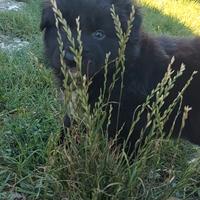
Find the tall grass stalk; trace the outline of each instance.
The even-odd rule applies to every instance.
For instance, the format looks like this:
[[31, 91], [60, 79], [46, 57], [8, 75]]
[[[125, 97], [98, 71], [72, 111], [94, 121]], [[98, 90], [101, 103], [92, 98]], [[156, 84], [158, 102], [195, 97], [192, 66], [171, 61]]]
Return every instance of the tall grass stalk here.
[[[178, 143], [173, 149], [177, 152], [170, 161], [171, 166], [169, 170], [170, 177], [169, 181], [164, 180], [162, 188], [158, 188], [159, 193], [151, 191], [151, 186], [148, 181], [150, 171], [155, 172], [165, 166], [162, 162], [162, 157], [165, 156], [165, 150], [172, 141], [164, 137], [164, 126], [168, 118], [176, 106], [178, 106], [177, 116], [176, 114], [174, 122], [182, 111], [182, 98], [183, 94], [192, 80], [194, 73], [171, 104], [163, 112], [164, 101], [170, 94], [177, 80], [184, 73], [184, 66], [182, 65], [179, 71], [175, 73], [171, 68], [171, 62], [163, 79], [151, 93], [147, 98], [143, 105], [139, 106], [133, 116], [133, 121], [126, 141], [121, 150], [112, 147], [120, 131], [117, 122], [116, 131], [116, 138], [112, 140], [108, 141], [105, 135], [110, 134], [101, 128], [107, 119], [107, 131], [109, 126], [112, 109], [110, 105], [110, 95], [119, 76], [121, 81], [120, 100], [123, 93], [123, 86], [125, 67], [125, 55], [126, 45], [130, 36], [134, 19], [134, 6], [132, 9], [127, 25], [127, 30], [123, 31], [119, 17], [116, 12], [114, 6], [111, 9], [111, 14], [119, 42], [118, 56], [115, 61], [115, 71], [112, 78], [112, 82], [108, 87], [109, 94], [106, 96], [107, 77], [110, 61], [110, 52], [106, 56], [104, 67], [104, 86], [100, 93], [99, 100], [95, 105], [92, 111], [88, 102], [88, 88], [91, 83], [86, 77], [81, 75], [83, 45], [81, 41], [81, 33], [79, 19], [78, 17], [76, 21], [77, 27], [77, 37], [74, 39], [70, 28], [57, 7], [55, 0], [51, 0], [58, 31], [58, 41], [60, 48], [60, 58], [65, 79], [64, 83], [65, 93], [65, 104], [73, 106], [73, 112], [70, 113], [70, 107], [67, 111], [76, 123], [72, 124], [66, 135], [65, 141], [65, 145], [57, 147], [54, 146], [49, 157], [50, 166], [49, 171], [57, 182], [61, 184], [60, 192], [63, 192], [63, 196], [69, 199], [142, 199], [166, 199], [171, 196], [175, 195], [178, 191], [183, 191], [187, 184], [188, 177], [192, 176], [197, 169], [188, 165], [184, 173], [180, 173], [174, 172], [178, 154], [179, 154]], [[147, 121], [141, 131], [141, 136], [136, 145], [138, 152], [134, 162], [130, 162], [130, 158], [126, 153], [125, 149], [129, 139], [135, 127], [140, 120], [142, 115], [146, 115]], [[63, 29], [70, 44], [70, 50], [74, 55], [78, 71], [76, 76], [72, 75], [65, 64], [64, 59], [64, 46], [59, 29], [60, 25]], [[182, 116], [182, 124], [180, 128], [180, 133], [184, 127], [190, 108], [186, 106]], [[75, 97], [76, 101], [72, 100], [75, 92]], [[178, 183], [174, 186], [174, 179]], [[120, 109], [120, 101], [117, 108]], [[171, 132], [173, 131], [173, 124]], [[107, 110], [108, 114], [104, 111]]]

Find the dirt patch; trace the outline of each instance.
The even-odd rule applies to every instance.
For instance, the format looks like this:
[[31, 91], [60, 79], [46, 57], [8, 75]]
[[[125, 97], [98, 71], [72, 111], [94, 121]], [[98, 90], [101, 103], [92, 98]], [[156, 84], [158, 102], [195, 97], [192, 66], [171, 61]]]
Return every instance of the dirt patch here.
[[5, 10], [12, 11], [17, 11], [21, 9], [25, 6], [25, 3], [23, 2], [18, 2], [10, 0], [0, 0], [0, 11], [7, 11]]
[[23, 48], [28, 46], [29, 44], [29, 42], [22, 40], [19, 38], [13, 38], [8, 36], [2, 35], [0, 35], [0, 49], [4, 51], [13, 52], [11, 51], [19, 50]]

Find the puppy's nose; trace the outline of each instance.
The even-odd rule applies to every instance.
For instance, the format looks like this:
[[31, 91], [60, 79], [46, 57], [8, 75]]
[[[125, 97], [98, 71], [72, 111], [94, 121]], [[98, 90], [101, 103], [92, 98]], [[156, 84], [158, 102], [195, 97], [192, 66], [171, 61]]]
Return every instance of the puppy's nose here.
[[76, 61], [75, 63], [75, 58], [74, 54], [69, 51], [68, 50], [65, 54], [65, 61], [67, 65], [69, 70], [70, 70], [71, 73], [75, 74], [77, 72]]
[[65, 57], [67, 60], [71, 62], [74, 61], [74, 55], [68, 51], [67, 53], [66, 51]]

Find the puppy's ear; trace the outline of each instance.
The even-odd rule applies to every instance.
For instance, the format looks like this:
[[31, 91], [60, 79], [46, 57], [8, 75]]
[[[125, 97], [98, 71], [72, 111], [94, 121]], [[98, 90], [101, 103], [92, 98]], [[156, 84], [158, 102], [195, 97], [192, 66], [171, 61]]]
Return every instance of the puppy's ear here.
[[138, 37], [138, 34], [140, 34], [142, 21], [142, 16], [141, 11], [139, 7], [135, 6], [135, 12], [133, 24], [133, 28], [132, 32], [134, 35], [134, 37]]
[[55, 20], [52, 8], [51, 7], [49, 4], [47, 5], [48, 4], [44, 5], [42, 12], [42, 14], [40, 26], [40, 30], [42, 31], [46, 28], [55, 24]]
[[116, 9], [116, 11], [120, 18], [121, 19], [122, 27], [125, 31], [127, 27], [127, 21], [129, 18], [130, 14], [132, 11], [132, 6], [134, 6], [135, 11], [133, 25], [131, 33], [129, 40], [130, 42], [133, 46], [131, 54], [132, 54], [132, 57], [138, 57], [140, 53], [140, 47], [141, 31], [142, 17], [140, 9], [135, 1], [127, 0], [112, 0], [112, 2], [114, 5]]
[[42, 31], [46, 28], [47, 24], [47, 18], [45, 16], [44, 11], [43, 9], [42, 14], [40, 25], [40, 30]]
[[140, 8], [136, 7], [135, 8], [135, 13], [134, 18], [133, 25], [130, 37], [129, 39], [131, 44], [133, 45], [132, 57], [137, 58], [139, 56], [140, 52], [140, 44], [142, 28], [141, 29], [142, 20], [142, 16], [140, 10]]
[[126, 20], [121, 22], [123, 23], [127, 22], [128, 19], [132, 10], [132, 6], [134, 6], [135, 12], [134, 19], [135, 17], [134, 21], [134, 25], [133, 23], [135, 29], [139, 30], [142, 22], [142, 18], [139, 6], [137, 5], [136, 1], [126, 0], [111, 0], [111, 2], [115, 7], [118, 15], [124, 20]]
[[117, 8], [120, 8], [121, 10], [130, 11], [132, 5], [133, 5], [131, 0], [111, 0], [111, 4], [115, 4], [113, 5]]
[[132, 12], [132, 6], [134, 6], [135, 11], [133, 25], [133, 29], [130, 38], [130, 40], [135, 42], [139, 39], [141, 28], [142, 21], [142, 17], [140, 9], [136, 2], [137, 1], [125, 0], [111, 0], [115, 7], [118, 15], [119, 15], [122, 21], [122, 26], [126, 24], [131, 12]]

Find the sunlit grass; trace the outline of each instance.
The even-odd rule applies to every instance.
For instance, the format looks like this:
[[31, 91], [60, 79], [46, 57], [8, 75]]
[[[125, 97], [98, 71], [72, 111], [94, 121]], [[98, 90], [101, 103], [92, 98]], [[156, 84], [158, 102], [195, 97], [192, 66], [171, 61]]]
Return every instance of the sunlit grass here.
[[196, 1], [182, 0], [175, 1], [177, 0], [140, 0], [142, 5], [147, 6], [147, 7], [156, 9], [162, 13], [164, 15], [172, 17], [176, 19], [181, 23], [188, 28], [195, 34], [196, 34], [200, 35], [200, 2]]

